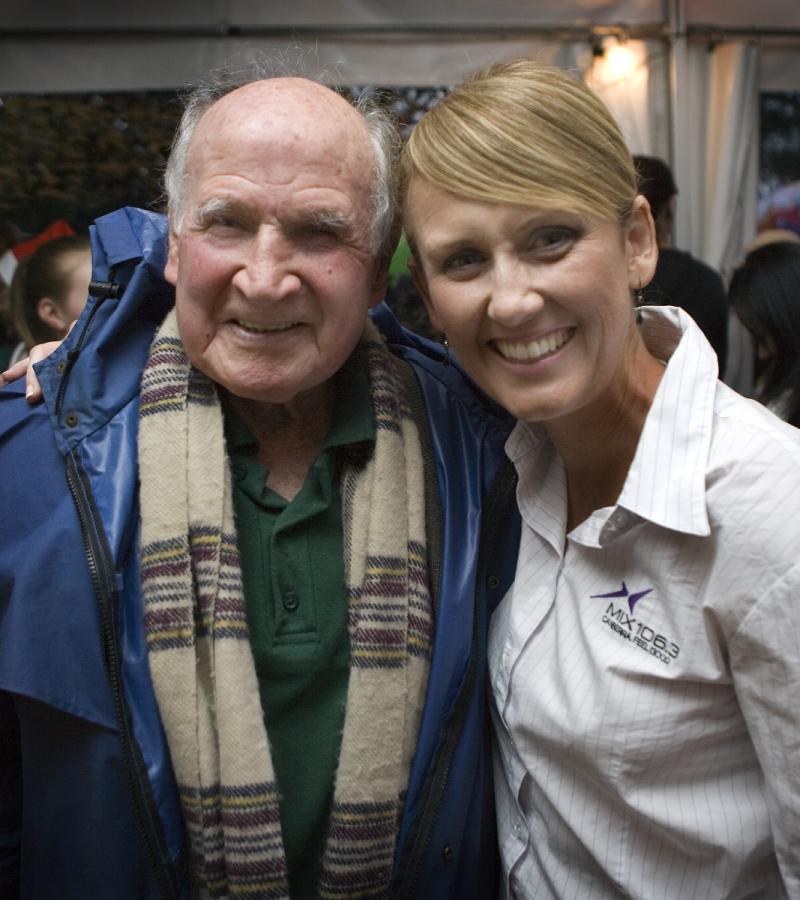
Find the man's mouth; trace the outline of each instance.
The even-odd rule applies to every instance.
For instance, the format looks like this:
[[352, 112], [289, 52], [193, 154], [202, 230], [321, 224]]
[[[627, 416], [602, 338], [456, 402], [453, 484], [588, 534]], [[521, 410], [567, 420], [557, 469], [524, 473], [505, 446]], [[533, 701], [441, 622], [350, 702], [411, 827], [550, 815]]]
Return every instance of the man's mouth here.
[[287, 331], [301, 324], [298, 322], [283, 322], [266, 325], [248, 320], [234, 319], [234, 323], [245, 330], [254, 333], [271, 333]]
[[563, 328], [549, 333], [537, 339], [526, 341], [515, 341], [498, 339], [493, 342], [496, 349], [503, 356], [511, 360], [529, 362], [535, 361], [555, 352], [567, 343], [572, 338], [575, 328]]

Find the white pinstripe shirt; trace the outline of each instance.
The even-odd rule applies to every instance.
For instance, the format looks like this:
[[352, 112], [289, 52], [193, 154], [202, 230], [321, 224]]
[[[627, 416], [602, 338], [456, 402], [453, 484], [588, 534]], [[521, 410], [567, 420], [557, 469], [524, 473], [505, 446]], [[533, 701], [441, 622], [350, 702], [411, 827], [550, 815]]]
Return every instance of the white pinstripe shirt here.
[[524, 524], [515, 583], [492, 618], [489, 653], [497, 739], [496, 772], [501, 849], [507, 892], [525, 898], [727, 898], [800, 896], [800, 433], [717, 381], [714, 352], [689, 316], [674, 308], [645, 309], [644, 336], [653, 354], [669, 363], [645, 423], [636, 454], [616, 506], [596, 511], [565, 538], [566, 481], [560, 458], [540, 427], [520, 423], [506, 443], [519, 474], [518, 499]]

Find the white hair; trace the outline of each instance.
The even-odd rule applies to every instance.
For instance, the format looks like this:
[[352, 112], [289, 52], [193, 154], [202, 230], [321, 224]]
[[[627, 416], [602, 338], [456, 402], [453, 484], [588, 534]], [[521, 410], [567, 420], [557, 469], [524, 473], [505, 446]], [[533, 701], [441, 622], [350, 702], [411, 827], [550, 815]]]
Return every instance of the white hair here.
[[[188, 152], [197, 124], [210, 107], [227, 94], [250, 83], [277, 77], [299, 77], [322, 83], [305, 75], [292, 72], [279, 60], [271, 60], [269, 65], [259, 62], [251, 63], [246, 70], [226, 69], [212, 73], [211, 77], [192, 89], [186, 96], [184, 111], [178, 125], [164, 174], [164, 186], [168, 209], [175, 231], [179, 233], [185, 211], [185, 204], [188, 185]], [[398, 223], [399, 219], [394, 179], [400, 144], [399, 134], [393, 117], [377, 103], [374, 96], [364, 90], [352, 104], [363, 117], [370, 137], [374, 159], [374, 171], [369, 199], [371, 224], [370, 234], [371, 251], [377, 257], [388, 257], [393, 253], [399, 233]]]

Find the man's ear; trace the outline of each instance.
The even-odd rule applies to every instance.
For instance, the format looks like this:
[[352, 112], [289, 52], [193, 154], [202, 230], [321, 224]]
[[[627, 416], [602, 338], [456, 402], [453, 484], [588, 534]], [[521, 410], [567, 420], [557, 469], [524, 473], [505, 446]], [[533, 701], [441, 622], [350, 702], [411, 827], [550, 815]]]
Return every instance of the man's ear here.
[[50, 298], [44, 297], [38, 301], [36, 308], [38, 318], [55, 332], [61, 334], [65, 334], [68, 328], [68, 324], [58, 304]]
[[375, 264], [368, 308], [372, 308], [382, 301], [385, 297], [388, 289], [389, 279], [389, 270], [391, 258], [384, 254]]
[[169, 221], [168, 252], [167, 260], [164, 271], [164, 276], [167, 281], [174, 286], [177, 285], [179, 264], [178, 256], [178, 244], [179, 240], [178, 235], [174, 227], [172, 216], [170, 216]]
[[407, 264], [412, 281], [417, 291], [423, 299], [429, 319], [435, 330], [444, 333], [445, 331], [438, 319], [438, 316], [431, 300], [426, 277], [423, 268], [418, 262], [412, 252], [408, 259]]
[[634, 201], [632, 212], [625, 226], [625, 236], [628, 255], [629, 283], [631, 289], [636, 290], [649, 284], [654, 275], [658, 258], [658, 250], [655, 226], [648, 202], [642, 195], [637, 195]]

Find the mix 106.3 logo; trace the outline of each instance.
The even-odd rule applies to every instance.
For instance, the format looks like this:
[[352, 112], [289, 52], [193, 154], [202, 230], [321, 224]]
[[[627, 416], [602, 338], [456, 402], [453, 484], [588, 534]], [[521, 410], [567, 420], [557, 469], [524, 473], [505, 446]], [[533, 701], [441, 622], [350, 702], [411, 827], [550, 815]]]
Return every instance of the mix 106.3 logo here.
[[609, 600], [601, 621], [618, 635], [667, 665], [679, 657], [680, 649], [676, 643], [649, 626], [634, 614], [634, 610], [644, 598], [652, 594], [653, 588], [630, 592], [627, 587], [623, 580], [620, 589], [603, 594], [591, 595], [591, 599], [605, 599]]

